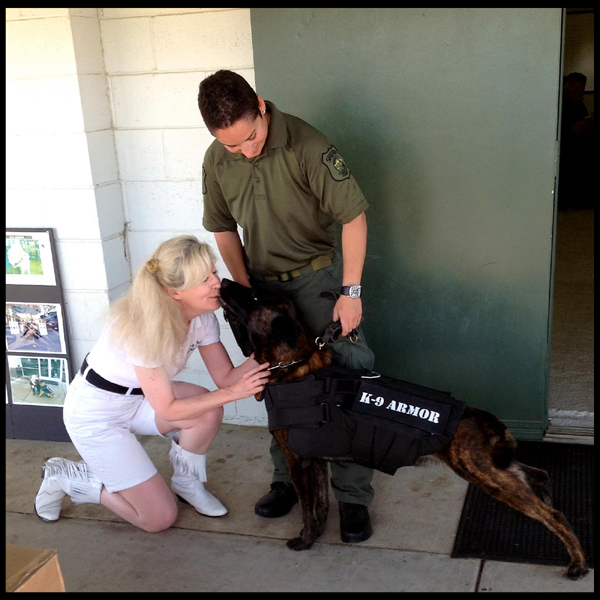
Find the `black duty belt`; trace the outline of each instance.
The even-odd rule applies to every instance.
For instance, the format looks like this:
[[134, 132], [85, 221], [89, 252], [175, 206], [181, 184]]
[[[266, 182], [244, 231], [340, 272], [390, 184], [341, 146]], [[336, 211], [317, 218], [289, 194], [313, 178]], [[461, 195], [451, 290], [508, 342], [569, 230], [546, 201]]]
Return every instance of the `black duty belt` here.
[[142, 388], [130, 388], [113, 383], [105, 379], [88, 366], [87, 355], [83, 361], [80, 371], [80, 373], [86, 381], [98, 388], [113, 393], [135, 395], [144, 395]]
[[364, 370], [354, 370], [331, 366], [318, 372], [292, 382], [267, 384], [264, 395], [270, 431], [283, 428], [289, 429], [288, 443], [295, 453], [303, 458], [334, 457], [350, 457], [355, 462], [392, 475], [399, 467], [413, 465], [418, 457], [440, 451], [449, 443], [460, 420], [465, 404], [448, 394]]

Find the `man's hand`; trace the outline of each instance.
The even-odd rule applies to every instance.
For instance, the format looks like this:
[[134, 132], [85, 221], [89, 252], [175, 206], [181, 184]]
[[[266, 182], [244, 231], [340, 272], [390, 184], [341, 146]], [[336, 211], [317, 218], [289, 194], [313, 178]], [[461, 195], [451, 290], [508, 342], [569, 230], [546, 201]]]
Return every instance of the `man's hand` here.
[[344, 295], [341, 295], [335, 305], [333, 312], [333, 320], [335, 321], [340, 320], [342, 327], [342, 336], [348, 335], [351, 331], [359, 326], [362, 318], [362, 301], [360, 298], [354, 299]]

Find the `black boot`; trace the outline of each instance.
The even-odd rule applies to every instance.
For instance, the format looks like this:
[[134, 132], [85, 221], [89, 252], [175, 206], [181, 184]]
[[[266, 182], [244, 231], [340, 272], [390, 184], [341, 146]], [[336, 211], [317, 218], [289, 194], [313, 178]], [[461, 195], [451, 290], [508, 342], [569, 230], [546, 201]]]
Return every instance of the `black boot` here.
[[339, 502], [340, 526], [341, 540], [346, 543], [357, 543], [367, 540], [372, 534], [372, 529], [367, 506], [359, 504]]
[[271, 491], [260, 499], [255, 506], [255, 514], [267, 518], [274, 518], [282, 516], [289, 513], [294, 504], [298, 503], [298, 497], [292, 484], [285, 482], [275, 482], [271, 484]]

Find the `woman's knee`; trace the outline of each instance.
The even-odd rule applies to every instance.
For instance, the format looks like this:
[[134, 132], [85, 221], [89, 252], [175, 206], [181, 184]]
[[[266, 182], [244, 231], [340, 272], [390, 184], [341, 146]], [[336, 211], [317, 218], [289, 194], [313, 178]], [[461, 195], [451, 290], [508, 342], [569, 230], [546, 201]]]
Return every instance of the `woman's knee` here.
[[197, 427], [201, 429], [211, 428], [211, 429], [220, 427], [224, 414], [224, 409], [222, 406], [211, 410], [196, 418], [189, 421], [189, 428], [192, 429]]
[[175, 522], [177, 518], [177, 508], [174, 502], [172, 506], [168, 506], [158, 513], [149, 516], [142, 520], [142, 521], [139, 525], [144, 531], [151, 533], [157, 533], [170, 528]]
[[224, 407], [220, 406], [209, 412], [209, 419], [210, 419], [219, 426], [222, 422], [224, 414]]
[[[119, 509], [119, 504], [114, 501], [120, 498], [126, 502], [125, 506], [120, 506], [121, 510], [116, 510], [116, 512], [141, 529], [152, 533], [162, 531], [172, 526], [177, 518], [177, 505], [173, 493], [158, 472], [152, 477], [146, 481], [133, 487], [115, 493], [114, 495], [120, 497], [109, 503], [103, 503], [109, 508]], [[112, 493], [107, 500], [112, 498]]]
[[221, 426], [224, 414], [224, 408], [225, 407], [221, 406], [216, 408], [208, 413], [208, 418], [213, 426], [218, 429]]

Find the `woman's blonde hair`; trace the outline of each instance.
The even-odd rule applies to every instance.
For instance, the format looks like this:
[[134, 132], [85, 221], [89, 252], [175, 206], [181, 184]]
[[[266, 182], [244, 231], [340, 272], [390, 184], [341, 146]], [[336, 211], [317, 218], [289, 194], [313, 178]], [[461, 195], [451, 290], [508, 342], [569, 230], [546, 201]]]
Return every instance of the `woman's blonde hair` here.
[[181, 360], [185, 355], [183, 348], [189, 326], [184, 319], [178, 302], [168, 294], [166, 287], [181, 291], [191, 289], [203, 283], [210, 274], [210, 270], [214, 264], [214, 256], [209, 246], [190, 235], [183, 235], [165, 241], [138, 270], [128, 292], [111, 307], [111, 335], [114, 342], [128, 353], [148, 365], [162, 364], [169, 370], [182, 368]]

